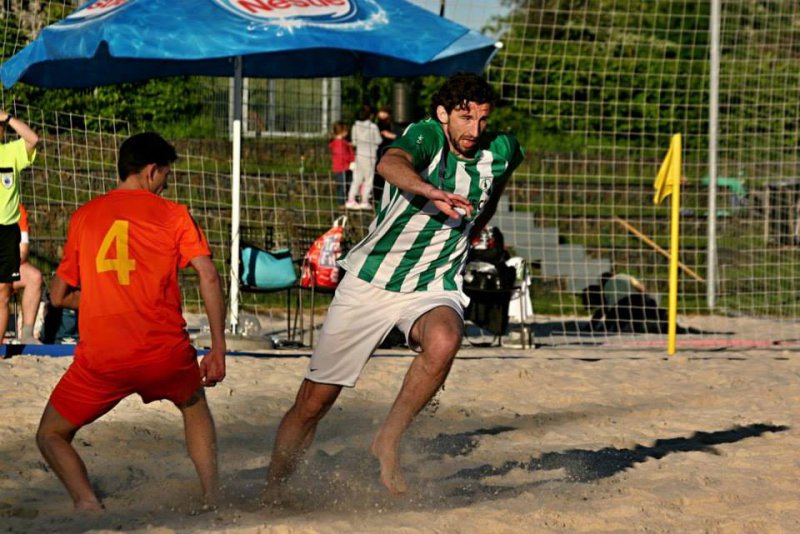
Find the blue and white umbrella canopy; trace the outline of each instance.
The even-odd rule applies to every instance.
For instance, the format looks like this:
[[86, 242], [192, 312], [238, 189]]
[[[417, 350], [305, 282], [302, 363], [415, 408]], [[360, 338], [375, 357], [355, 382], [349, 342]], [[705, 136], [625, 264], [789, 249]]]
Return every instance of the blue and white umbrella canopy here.
[[391, 76], [447, 75], [459, 71], [482, 72], [497, 47], [493, 40], [403, 0], [93, 0], [60, 21], [44, 28], [36, 39], [0, 67], [0, 78], [7, 88], [19, 82], [50, 88], [80, 88], [182, 75], [233, 76], [233, 58], [241, 57], [243, 77], [294, 78], [345, 76], [359, 72], [368, 77]]

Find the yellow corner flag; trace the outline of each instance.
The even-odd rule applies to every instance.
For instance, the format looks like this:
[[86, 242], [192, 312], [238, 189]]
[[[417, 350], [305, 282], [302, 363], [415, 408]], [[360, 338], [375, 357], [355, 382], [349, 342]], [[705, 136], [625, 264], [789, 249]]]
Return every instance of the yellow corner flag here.
[[654, 204], [659, 204], [669, 195], [673, 193], [679, 193], [681, 174], [682, 176], [682, 167], [681, 154], [682, 150], [681, 141], [681, 134], [676, 134], [672, 136], [669, 149], [662, 163], [655, 181], [654, 186], [655, 192], [653, 200]]
[[681, 134], [676, 134], [671, 137], [670, 147], [657, 175], [654, 185], [656, 192], [653, 199], [655, 204], [660, 204], [666, 196], [672, 195], [671, 206], [671, 215], [669, 283], [668, 330], [668, 354], [673, 355], [676, 350], [677, 318], [678, 262], [679, 250], [680, 189], [682, 173], [681, 146]]

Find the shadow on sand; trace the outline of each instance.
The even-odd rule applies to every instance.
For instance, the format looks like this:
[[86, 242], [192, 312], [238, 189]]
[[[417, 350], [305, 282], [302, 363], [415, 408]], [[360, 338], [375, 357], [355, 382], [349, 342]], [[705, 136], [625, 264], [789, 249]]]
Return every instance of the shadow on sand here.
[[[670, 454], [685, 452], [704, 452], [712, 454], [720, 454], [714, 446], [735, 443], [748, 438], [758, 437], [768, 432], [782, 432], [788, 430], [789, 426], [761, 424], [757, 423], [745, 426], [737, 426], [729, 429], [710, 432], [697, 431], [689, 437], [676, 437], [657, 440], [652, 446], [638, 445], [632, 448], [619, 449], [615, 447], [607, 447], [596, 450], [572, 449], [561, 452], [549, 452], [525, 462], [519, 461], [509, 461], [497, 466], [486, 464], [478, 467], [462, 469], [451, 475], [448, 479], [477, 481], [489, 477], [502, 476], [518, 468], [529, 472], [563, 470], [564, 475], [556, 478], [560, 481], [586, 483], [613, 476], [650, 459], [660, 459]], [[443, 449], [464, 451], [456, 454], [468, 454], [476, 445], [476, 436], [509, 431], [509, 427], [497, 427], [496, 429], [482, 430], [471, 433], [449, 436], [443, 436], [439, 438], [444, 445]], [[462, 492], [474, 495], [482, 493], [500, 494], [505, 490], [518, 492], [545, 482], [541, 482], [505, 488], [494, 485], [468, 484], [461, 488]], [[460, 440], [461, 444], [454, 444], [454, 440]]]

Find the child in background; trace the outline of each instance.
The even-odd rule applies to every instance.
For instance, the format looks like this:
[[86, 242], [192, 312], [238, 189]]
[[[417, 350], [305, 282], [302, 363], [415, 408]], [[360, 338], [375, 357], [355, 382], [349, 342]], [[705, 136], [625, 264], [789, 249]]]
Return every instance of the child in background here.
[[355, 160], [355, 154], [351, 143], [345, 139], [349, 133], [349, 129], [346, 123], [338, 121], [332, 124], [332, 139], [328, 145], [331, 153], [332, 165], [332, 171], [335, 176], [335, 196], [337, 205], [343, 206], [347, 197], [348, 187], [348, 175]]

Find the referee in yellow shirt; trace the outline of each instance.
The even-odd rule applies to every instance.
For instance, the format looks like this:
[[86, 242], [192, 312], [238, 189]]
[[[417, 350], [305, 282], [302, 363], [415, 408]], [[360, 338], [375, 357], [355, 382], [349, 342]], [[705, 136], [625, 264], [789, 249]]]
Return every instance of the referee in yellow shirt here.
[[20, 242], [21, 236], [18, 224], [20, 213], [19, 175], [21, 171], [29, 166], [34, 160], [36, 146], [39, 140], [38, 136], [27, 124], [3, 110], [0, 110], [0, 134], [10, 128], [19, 135], [19, 139], [0, 145], [0, 334], [4, 340], [9, 318], [9, 300], [13, 291], [13, 283], [20, 279]]

